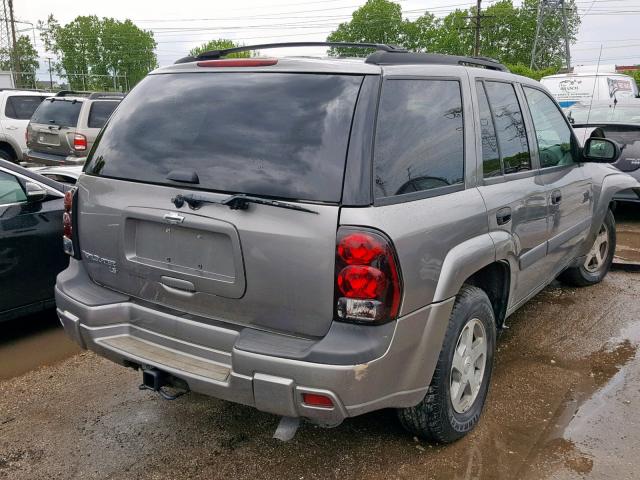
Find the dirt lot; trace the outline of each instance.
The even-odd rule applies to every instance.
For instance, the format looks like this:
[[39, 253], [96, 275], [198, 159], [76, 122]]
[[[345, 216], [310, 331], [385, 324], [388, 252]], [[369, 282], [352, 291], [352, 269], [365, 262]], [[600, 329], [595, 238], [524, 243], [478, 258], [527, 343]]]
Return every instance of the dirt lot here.
[[[279, 419], [252, 409], [193, 394], [170, 403], [138, 389], [139, 375], [86, 352], [78, 353], [73, 345], [60, 337], [53, 317], [41, 319], [44, 325], [21, 336], [21, 323], [3, 327], [0, 343], [0, 479], [186, 479], [190, 478], [289, 479], [341, 478], [393, 479], [398, 478], [491, 479], [590, 478], [635, 479], [639, 477], [640, 412], [640, 273], [617, 269], [600, 285], [586, 289], [561, 288], [557, 283], [549, 287], [509, 320], [510, 328], [501, 336], [492, 385], [481, 424], [470, 436], [451, 446], [432, 446], [407, 435], [399, 426], [392, 411], [377, 412], [347, 421], [331, 431], [304, 424], [292, 442], [281, 443], [271, 438]], [[639, 245], [640, 223], [633, 212], [623, 212], [624, 225], [630, 232], [617, 255], [630, 256]]]

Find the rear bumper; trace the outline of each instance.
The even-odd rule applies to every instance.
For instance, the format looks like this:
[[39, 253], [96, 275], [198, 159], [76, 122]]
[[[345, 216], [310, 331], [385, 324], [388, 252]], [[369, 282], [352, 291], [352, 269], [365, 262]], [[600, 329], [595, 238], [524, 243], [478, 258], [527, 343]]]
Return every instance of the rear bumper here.
[[86, 162], [86, 157], [66, 156], [34, 151], [35, 150], [27, 150], [23, 155], [23, 161], [30, 163], [52, 166], [71, 166], [82, 165]]
[[[441, 347], [454, 299], [426, 307], [403, 317], [380, 332], [383, 338], [366, 340], [370, 344], [384, 345], [385, 349], [369, 349], [368, 354], [376, 357], [356, 363], [345, 363], [350, 357], [351, 344], [333, 336], [344, 336], [344, 330], [332, 328], [323, 339], [311, 343], [332, 342], [333, 347], [324, 351], [314, 362], [295, 359], [300, 346], [299, 339], [278, 335], [280, 356], [261, 353], [260, 341], [254, 341], [264, 334], [264, 345], [273, 345], [275, 334], [214, 321], [200, 321], [139, 303], [90, 282], [80, 262], [72, 261], [70, 268], [59, 276], [56, 291], [58, 315], [67, 332], [78, 344], [120, 364], [158, 368], [186, 381], [191, 390], [218, 398], [252, 406], [263, 411], [283, 416], [302, 417], [323, 425], [336, 425], [346, 418], [382, 408], [413, 406], [423, 399], [430, 382]], [[301, 395], [306, 392], [323, 394], [333, 398], [334, 408], [320, 408], [304, 404]], [[353, 332], [361, 331], [363, 337], [370, 337], [370, 327], [347, 325]]]

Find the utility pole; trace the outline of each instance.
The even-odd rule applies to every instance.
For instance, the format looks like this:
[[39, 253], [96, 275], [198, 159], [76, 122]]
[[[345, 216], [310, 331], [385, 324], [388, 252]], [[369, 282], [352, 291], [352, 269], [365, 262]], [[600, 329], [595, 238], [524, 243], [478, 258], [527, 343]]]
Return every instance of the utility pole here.
[[52, 70], [51, 63], [51, 57], [46, 57], [47, 63], [48, 61], [48, 66], [50, 81], [50, 90], [53, 90]]
[[474, 52], [474, 56], [478, 57], [480, 54], [480, 41], [481, 19], [481, 4], [482, 0], [477, 0], [477, 8], [475, 20], [475, 37]]
[[12, 48], [13, 64], [16, 78], [20, 78], [20, 61], [19, 54], [17, 48], [15, 22], [13, 10], [13, 0], [8, 0], [8, 7], [9, 11], [11, 32], [12, 40]]
[[[570, 44], [567, 9], [565, 0], [539, 0], [536, 24], [536, 34], [532, 50], [530, 66], [533, 69], [548, 66], [547, 62], [549, 54], [562, 55], [565, 61], [567, 70], [571, 67]], [[564, 40], [561, 47], [557, 41], [559, 37]]]

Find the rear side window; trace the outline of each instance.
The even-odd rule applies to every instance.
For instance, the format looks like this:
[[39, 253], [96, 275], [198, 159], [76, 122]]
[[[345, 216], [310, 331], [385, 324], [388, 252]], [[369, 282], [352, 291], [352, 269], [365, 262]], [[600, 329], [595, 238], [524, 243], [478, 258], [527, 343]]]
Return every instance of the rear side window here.
[[32, 123], [56, 125], [66, 127], [76, 127], [82, 103], [81, 101], [56, 99], [47, 99], [41, 103], [31, 118]]
[[515, 173], [522, 171], [531, 170], [531, 161], [525, 127], [521, 109], [513, 85], [506, 83], [486, 81], [485, 85], [492, 110], [505, 174]]
[[91, 104], [88, 119], [88, 128], [102, 128], [117, 106], [119, 102], [109, 101], [95, 101]]
[[191, 170], [199, 176], [198, 188], [231, 193], [243, 193], [293, 199], [333, 202], [340, 202], [350, 128], [362, 76], [313, 74], [227, 72], [223, 73], [188, 73], [152, 75], [143, 80], [122, 102], [99, 138], [85, 171], [90, 174], [150, 183], [178, 185], [166, 178], [173, 170]]
[[381, 198], [419, 192], [463, 183], [464, 171], [463, 123], [460, 84], [453, 80], [420, 80], [388, 79], [384, 84], [379, 109], [375, 145], [375, 196]]
[[9, 118], [21, 120], [29, 120], [43, 100], [44, 97], [33, 95], [29, 96], [8, 96], [5, 108], [5, 116]]
[[485, 90], [482, 82], [477, 82], [476, 85], [478, 97], [481, 135], [482, 145], [483, 173], [484, 177], [488, 178], [502, 175], [502, 168], [498, 146], [498, 142], [492, 117]]

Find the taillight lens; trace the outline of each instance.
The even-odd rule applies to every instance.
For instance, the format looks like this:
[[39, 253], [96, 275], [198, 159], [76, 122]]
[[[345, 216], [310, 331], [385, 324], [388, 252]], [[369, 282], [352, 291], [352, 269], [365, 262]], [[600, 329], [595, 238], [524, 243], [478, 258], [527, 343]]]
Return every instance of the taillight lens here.
[[342, 227], [338, 230], [336, 252], [336, 316], [337, 320], [365, 323], [383, 323], [397, 318], [399, 311], [401, 295], [401, 283], [398, 265], [391, 242], [379, 232], [356, 229], [349, 227]]
[[87, 148], [87, 140], [85, 136], [80, 134], [74, 134], [73, 142], [73, 146], [75, 150], [80, 151], [85, 151]]
[[63, 246], [64, 252], [71, 256], [75, 256], [75, 252], [73, 238], [73, 214], [74, 202], [76, 190], [74, 189], [66, 192], [63, 199], [64, 210], [62, 219], [63, 221]]

